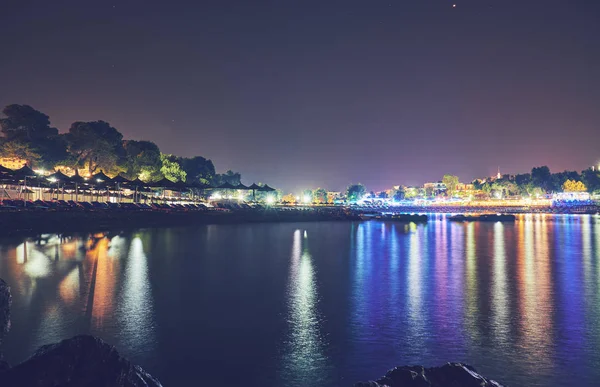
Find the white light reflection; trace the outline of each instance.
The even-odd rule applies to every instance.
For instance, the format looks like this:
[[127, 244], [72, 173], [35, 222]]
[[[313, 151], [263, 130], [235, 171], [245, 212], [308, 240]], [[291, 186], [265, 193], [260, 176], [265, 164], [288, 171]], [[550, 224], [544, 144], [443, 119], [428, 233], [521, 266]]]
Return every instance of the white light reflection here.
[[25, 263], [27, 259], [28, 251], [27, 241], [25, 241], [25, 242], [17, 246], [16, 251], [16, 258], [17, 264], [21, 265]]
[[407, 276], [408, 294], [408, 307], [409, 329], [417, 347], [422, 347], [424, 344], [423, 340], [427, 337], [425, 322], [427, 320], [423, 305], [423, 298], [422, 267], [424, 265], [427, 254], [421, 251], [421, 246], [426, 246], [427, 242], [423, 240], [414, 223], [410, 223], [409, 229], [411, 230], [409, 238], [408, 267]]
[[122, 300], [119, 304], [118, 311], [118, 317], [122, 324], [121, 338], [125, 345], [125, 347], [134, 352], [145, 352], [151, 350], [154, 343], [153, 306], [153, 302], [149, 280], [147, 258], [144, 252], [142, 240], [138, 237], [134, 237], [131, 243], [124, 275], [124, 288], [121, 294]]
[[506, 263], [506, 258], [504, 234], [504, 225], [500, 222], [494, 223], [494, 255], [493, 280], [493, 287], [492, 310], [493, 316], [492, 328], [495, 338], [500, 345], [509, 345], [509, 328], [508, 324], [509, 310], [507, 290]]
[[475, 232], [475, 222], [469, 222], [466, 226], [466, 306], [465, 310], [467, 323], [466, 321], [467, 330], [473, 340], [476, 341], [480, 338], [479, 325], [477, 319], [479, 310], [478, 305], [477, 280], [477, 266]]
[[24, 269], [28, 276], [32, 278], [40, 278], [48, 276], [50, 273], [50, 259], [40, 252], [35, 249], [28, 249], [27, 254], [27, 260], [24, 265]]
[[590, 291], [593, 289], [591, 285], [592, 265], [592, 260], [591, 219], [591, 215], [583, 215], [581, 218], [582, 254], [583, 262], [583, 269], [584, 280], [588, 285], [585, 286], [586, 292], [586, 300], [592, 300], [593, 295]]
[[71, 270], [69, 274], [63, 278], [59, 285], [59, 293], [62, 300], [69, 304], [73, 304], [77, 299], [80, 292], [80, 277], [79, 267], [74, 268], [76, 269]]
[[295, 230], [292, 248], [288, 294], [290, 314], [289, 322], [290, 338], [287, 344], [286, 353], [284, 364], [286, 372], [292, 373], [295, 380], [311, 380], [319, 370], [323, 370], [326, 360], [323, 350], [325, 343], [319, 332], [319, 317], [317, 311], [318, 297], [312, 259], [307, 247], [306, 232], [304, 236], [304, 249], [301, 230]]

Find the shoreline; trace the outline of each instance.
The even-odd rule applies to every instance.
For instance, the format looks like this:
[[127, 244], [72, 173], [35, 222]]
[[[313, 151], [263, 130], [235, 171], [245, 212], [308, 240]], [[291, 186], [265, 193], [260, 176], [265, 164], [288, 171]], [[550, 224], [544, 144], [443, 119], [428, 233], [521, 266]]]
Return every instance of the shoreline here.
[[[372, 214], [391, 211], [382, 209], [347, 209], [336, 207], [325, 207], [308, 210], [296, 208], [283, 209], [279, 208], [270, 208], [262, 210], [225, 212], [221, 211], [175, 211], [171, 212], [155, 211], [49, 211], [42, 212], [34, 211], [10, 211], [0, 213], [0, 232], [3, 236], [32, 235], [43, 233], [60, 233], [126, 230], [144, 228], [181, 227], [208, 224], [227, 224], [293, 222], [358, 221], [367, 221], [360, 216], [366, 214]], [[454, 208], [450, 211], [442, 209], [420, 208], [395, 209], [397, 213], [426, 213], [433, 214], [472, 213], [483, 212], [483, 209], [463, 208]], [[529, 212], [507, 209], [503, 214], [542, 214], [559, 215], [564, 213], [545, 211]], [[579, 215], [592, 213], [569, 213]]]

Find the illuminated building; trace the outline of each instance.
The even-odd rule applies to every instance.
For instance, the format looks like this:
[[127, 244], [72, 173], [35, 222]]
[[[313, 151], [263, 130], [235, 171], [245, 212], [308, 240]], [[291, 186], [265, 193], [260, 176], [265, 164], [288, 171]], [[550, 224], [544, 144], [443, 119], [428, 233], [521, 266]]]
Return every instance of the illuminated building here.
[[447, 191], [447, 187], [446, 186], [443, 182], [439, 181], [437, 182], [426, 183], [423, 185], [423, 189], [424, 187], [426, 193], [430, 194], [432, 196], [436, 196], [446, 192]]

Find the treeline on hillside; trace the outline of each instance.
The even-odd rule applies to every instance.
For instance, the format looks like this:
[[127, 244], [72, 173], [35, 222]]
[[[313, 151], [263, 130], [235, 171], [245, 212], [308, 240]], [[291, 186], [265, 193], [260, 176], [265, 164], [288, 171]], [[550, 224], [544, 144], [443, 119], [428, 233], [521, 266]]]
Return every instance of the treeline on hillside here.
[[58, 129], [51, 126], [49, 116], [27, 105], [14, 104], [5, 107], [2, 112], [5, 116], [0, 119], [1, 136], [0, 141], [0, 158], [12, 158], [25, 160], [31, 167], [50, 170], [63, 167], [75, 170], [84, 170], [91, 174], [101, 171], [112, 176], [121, 175], [132, 180], [138, 177], [145, 181], [157, 181], [164, 177], [175, 182], [180, 181], [219, 185], [227, 182], [237, 186], [241, 179], [240, 173], [229, 171], [223, 174], [217, 174], [212, 161], [201, 156], [188, 158], [162, 153], [157, 145], [150, 141], [125, 140], [120, 132], [106, 121], [74, 122], [66, 133], [59, 133]]
[[474, 181], [474, 188], [482, 190], [487, 193], [499, 193], [503, 196], [507, 196], [520, 195], [525, 197], [530, 196], [534, 197], [542, 194], [549, 193], [567, 191], [586, 191], [592, 193], [600, 190], [600, 175], [598, 171], [591, 168], [584, 170], [580, 173], [573, 171], [565, 171], [552, 174], [548, 166], [544, 166], [532, 168], [531, 173], [527, 173], [514, 175], [504, 175], [499, 179], [492, 180], [487, 178], [485, 181], [478, 180]]

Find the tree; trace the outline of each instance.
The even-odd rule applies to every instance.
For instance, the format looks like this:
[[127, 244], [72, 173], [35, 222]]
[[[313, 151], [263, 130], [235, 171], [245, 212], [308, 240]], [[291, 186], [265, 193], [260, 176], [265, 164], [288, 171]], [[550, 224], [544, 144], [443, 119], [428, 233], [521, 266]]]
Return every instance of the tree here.
[[561, 190], [564, 184], [568, 180], [579, 181], [581, 178], [577, 172], [573, 171], [565, 171], [557, 173], [551, 175], [551, 190], [557, 192]]
[[66, 143], [63, 137], [58, 134], [58, 130], [50, 126], [49, 117], [27, 105], [19, 105], [13, 104], [3, 108], [3, 114], [7, 117], [0, 119], [0, 126], [3, 137], [0, 141], [0, 145], [3, 149], [4, 157], [15, 157], [23, 159], [29, 164], [51, 169], [57, 162], [65, 160], [68, 156], [66, 150]]
[[589, 192], [595, 192], [600, 190], [600, 172], [590, 169], [582, 171], [581, 176], [582, 181], [587, 187]]
[[161, 172], [162, 164], [161, 153], [158, 147], [155, 143], [148, 141], [125, 140], [123, 144], [125, 155], [124, 174], [126, 178], [132, 180], [139, 178], [144, 181], [154, 181], [159, 180], [162, 176]]
[[518, 186], [519, 193], [524, 197], [531, 197], [536, 198], [544, 194], [544, 190], [538, 187], [535, 187], [531, 181], [529, 182]]
[[237, 172], [234, 172], [230, 170], [229, 170], [224, 174], [215, 174], [214, 178], [212, 180], [212, 184], [216, 186], [223, 185], [221, 184], [228, 183], [235, 186], [235, 185], [239, 185], [241, 182], [241, 174]]
[[107, 122], [101, 121], [95, 121], [91, 122], [76, 122], [71, 125], [67, 137], [69, 152], [73, 155], [76, 166], [85, 167], [91, 175], [100, 170], [106, 172], [115, 174], [119, 172], [119, 166], [124, 160], [125, 153], [122, 140], [122, 134], [116, 129], [110, 126]]
[[[204, 184], [209, 184], [214, 178], [216, 174], [214, 165], [212, 161], [200, 156], [196, 156], [191, 158], [179, 158], [178, 161], [186, 173], [186, 178], [188, 182], [198, 182]], [[240, 180], [241, 176], [236, 180]]]
[[546, 192], [551, 191], [552, 187], [551, 174], [549, 168], [546, 166], [539, 167], [534, 167], [531, 172], [531, 177], [533, 185], [542, 189]]
[[0, 157], [7, 158], [25, 159], [28, 163], [33, 164], [37, 163], [41, 158], [41, 156], [36, 150], [31, 147], [30, 143], [17, 140], [4, 142], [0, 148]]
[[397, 201], [396, 202], [403, 200], [405, 197], [405, 191], [403, 187], [401, 186], [400, 186], [396, 189], [394, 189], [393, 196], [393, 201]]
[[3, 110], [3, 114], [7, 117], [0, 119], [0, 125], [4, 138], [8, 141], [18, 140], [22, 141], [33, 142], [58, 135], [58, 130], [50, 126], [49, 116], [46, 115], [34, 109], [28, 105], [22, 105], [14, 104], [6, 106]]
[[494, 193], [497, 197], [503, 197], [507, 196], [516, 195], [519, 193], [519, 189], [517, 185], [513, 182], [509, 180], [503, 179], [498, 179], [492, 183], [491, 188]]
[[322, 188], [318, 188], [313, 191], [312, 192], [312, 199], [318, 203], [322, 204], [327, 203], [327, 191]]
[[519, 174], [515, 175], [515, 177], [514, 181], [521, 190], [523, 190], [524, 186], [528, 184], [532, 184], [532, 179], [531, 174], [527, 173], [528, 174]]
[[446, 186], [448, 196], [452, 197], [456, 191], [456, 188], [459, 183], [459, 179], [458, 176], [447, 174], [445, 174], [442, 179], [442, 183]]
[[570, 180], [566, 180], [562, 187], [562, 188], [564, 192], [583, 192], [587, 191], [587, 187], [580, 181]]
[[386, 191], [381, 191], [377, 196], [378, 198], [383, 199], [387, 199], [388, 197], [388, 195]]
[[161, 159], [162, 163], [161, 172], [165, 178], [173, 182], [177, 182], [179, 181], [186, 182], [186, 172], [182, 169], [175, 156], [169, 154], [165, 154], [161, 153]]
[[355, 202], [363, 198], [367, 192], [365, 186], [359, 183], [357, 184], [352, 184], [347, 187], [346, 194], [348, 201], [353, 202]]

